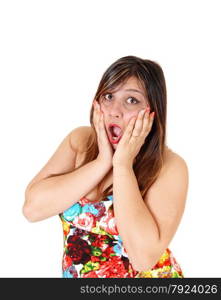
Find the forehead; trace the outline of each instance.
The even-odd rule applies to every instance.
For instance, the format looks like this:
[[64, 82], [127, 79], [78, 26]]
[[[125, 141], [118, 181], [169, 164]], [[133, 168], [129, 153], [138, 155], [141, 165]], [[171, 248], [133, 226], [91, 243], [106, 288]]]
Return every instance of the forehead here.
[[131, 77], [127, 79], [122, 83], [120, 84], [113, 90], [116, 92], [121, 90], [125, 91], [130, 90], [128, 91], [141, 92], [144, 97], [146, 93], [145, 92], [144, 87], [143, 87], [141, 82], [135, 77]]
[[139, 80], [135, 77], [129, 77], [124, 83], [125, 86], [133, 86], [138, 89], [141, 88], [142, 88], [142, 86]]

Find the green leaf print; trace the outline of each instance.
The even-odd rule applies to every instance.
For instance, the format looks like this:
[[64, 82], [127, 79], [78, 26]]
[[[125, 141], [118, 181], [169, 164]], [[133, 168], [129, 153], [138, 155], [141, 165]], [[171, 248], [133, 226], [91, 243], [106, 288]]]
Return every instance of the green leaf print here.
[[102, 250], [101, 249], [97, 247], [91, 246], [92, 252], [93, 255], [96, 256], [100, 256], [102, 254]]
[[94, 262], [90, 261], [86, 263], [80, 271], [81, 274], [90, 272], [90, 271], [94, 270], [98, 270], [99, 268], [99, 264], [98, 262]]
[[112, 239], [113, 239], [113, 235], [110, 234], [104, 230], [99, 227], [99, 223], [97, 220], [96, 225], [96, 227], [92, 228], [91, 232], [92, 231], [94, 233], [103, 235], [107, 235]]
[[101, 256], [100, 259], [102, 261], [106, 261], [108, 259], [105, 257]]
[[175, 271], [174, 270], [172, 277], [173, 278], [179, 278], [179, 274]]

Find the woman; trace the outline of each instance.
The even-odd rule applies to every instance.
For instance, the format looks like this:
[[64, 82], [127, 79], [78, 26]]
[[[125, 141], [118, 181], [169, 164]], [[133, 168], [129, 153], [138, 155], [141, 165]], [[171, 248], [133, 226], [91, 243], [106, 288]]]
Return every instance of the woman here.
[[184, 211], [188, 186], [188, 170], [184, 159], [166, 146], [166, 114], [167, 102], [165, 78], [161, 67], [155, 62], [134, 56], [127, 56], [119, 59], [110, 66], [103, 75], [95, 95], [90, 115], [91, 127], [84, 126], [76, 128], [68, 134], [52, 157], [44, 167], [29, 184], [26, 190], [26, 198], [23, 208], [23, 212], [26, 218], [31, 221], [38, 221], [59, 214], [63, 226], [64, 240], [64, 251], [62, 263], [63, 277], [96, 277], [100, 278], [157, 277], [184, 277], [183, 272], [168, 246], [175, 234]]

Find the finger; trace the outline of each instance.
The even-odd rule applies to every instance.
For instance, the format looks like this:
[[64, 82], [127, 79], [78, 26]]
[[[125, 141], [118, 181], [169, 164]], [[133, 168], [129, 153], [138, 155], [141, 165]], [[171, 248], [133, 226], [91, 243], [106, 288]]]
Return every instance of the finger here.
[[149, 118], [150, 118], [149, 127], [150, 130], [152, 127], [152, 125], [154, 121], [155, 112], [152, 112]]
[[151, 130], [154, 119], [154, 116], [155, 112], [150, 113], [152, 114], [147, 114], [145, 118], [146, 120], [144, 121], [143, 134], [145, 135], [151, 131], [149, 130]]
[[128, 124], [122, 137], [122, 140], [125, 141], [129, 141], [131, 137], [135, 124], [136, 120], [136, 116], [135, 116], [131, 118]]
[[94, 112], [94, 118], [96, 121], [97, 124], [98, 122], [100, 117], [99, 112], [100, 112], [99, 105], [96, 100], [94, 102], [93, 100]]
[[134, 136], [139, 136], [141, 134], [143, 127], [143, 120], [145, 112], [145, 109], [141, 110], [138, 114], [138, 115], [135, 125], [133, 133]]
[[106, 129], [104, 123], [104, 116], [103, 112], [100, 112], [100, 119], [99, 124], [100, 136], [103, 140], [107, 141], [108, 139]]
[[148, 127], [148, 125], [150, 121], [150, 110], [151, 109], [147, 108], [145, 114], [144, 113], [143, 126], [143, 130], [141, 131], [145, 132], [146, 132], [146, 131]]
[[99, 127], [100, 113], [98, 109], [98, 107], [96, 103], [96, 101], [94, 101], [93, 105], [94, 105], [93, 120], [95, 128], [97, 132], [97, 135], [99, 135]]
[[103, 125], [103, 113], [101, 112], [99, 112], [99, 130], [102, 131], [103, 131], [104, 126]]

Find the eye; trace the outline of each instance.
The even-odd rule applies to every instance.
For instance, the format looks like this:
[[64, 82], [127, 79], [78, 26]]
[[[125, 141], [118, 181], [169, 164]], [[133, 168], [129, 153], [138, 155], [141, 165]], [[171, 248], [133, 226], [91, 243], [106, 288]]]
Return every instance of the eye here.
[[[140, 101], [133, 97], [128, 97], [126, 101], [127, 101], [128, 104], [137, 104], [141, 102]], [[112, 94], [111, 93], [107, 93], [103, 95], [103, 98], [108, 101], [112, 99]], [[132, 99], [133, 101], [132, 102], [128, 102], [128, 99]], [[110, 96], [111, 96], [111, 98], [107, 97]], [[135, 103], [134, 102], [135, 100]]]
[[132, 99], [136, 101], [136, 103], [137, 103], [141, 102], [136, 99], [137, 98], [131, 97], [127, 98], [130, 99]]
[[108, 100], [106, 96], [111, 95], [111, 93], [107, 93], [103, 95], [104, 99], [107, 100]]

